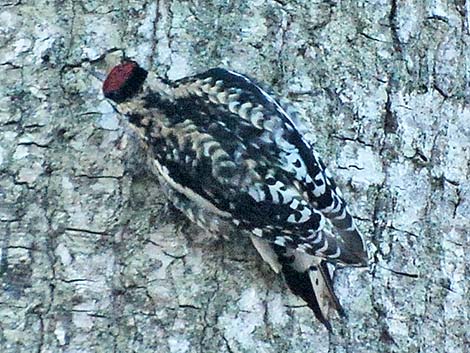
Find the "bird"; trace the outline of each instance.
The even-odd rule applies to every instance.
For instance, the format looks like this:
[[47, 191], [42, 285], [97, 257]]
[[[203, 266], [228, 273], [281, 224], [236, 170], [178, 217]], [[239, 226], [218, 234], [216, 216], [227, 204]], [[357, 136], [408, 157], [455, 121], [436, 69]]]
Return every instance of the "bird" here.
[[288, 288], [302, 299], [328, 331], [332, 331], [330, 320], [330, 309], [345, 317], [345, 312], [333, 289], [332, 270], [337, 266], [367, 267], [368, 257], [364, 238], [355, 223], [340, 190], [305, 135], [306, 126], [292, 104], [282, 99], [265, 85], [250, 77], [225, 68], [213, 68], [199, 74], [171, 81], [146, 70], [133, 60], [125, 59], [110, 70], [102, 86], [103, 94], [136, 132], [146, 152], [146, 164], [159, 181], [163, 192], [172, 204], [191, 220], [201, 227], [217, 234], [233, 229], [241, 236], [248, 236], [264, 261], [268, 263], [274, 272], [283, 276]]

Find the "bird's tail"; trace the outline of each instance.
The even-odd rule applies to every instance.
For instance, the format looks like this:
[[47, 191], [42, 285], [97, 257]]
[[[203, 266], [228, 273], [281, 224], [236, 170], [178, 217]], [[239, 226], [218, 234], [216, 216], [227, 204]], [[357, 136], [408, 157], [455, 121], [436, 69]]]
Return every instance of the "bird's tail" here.
[[333, 290], [332, 283], [332, 278], [326, 261], [318, 257], [279, 246], [262, 239], [252, 236], [251, 238], [256, 248], [262, 257], [272, 268], [277, 273], [282, 273], [285, 280], [290, 290], [303, 299], [319, 321], [330, 331], [333, 330], [328, 319], [329, 313], [332, 309], [336, 310], [340, 316], [346, 316], [338, 299]]

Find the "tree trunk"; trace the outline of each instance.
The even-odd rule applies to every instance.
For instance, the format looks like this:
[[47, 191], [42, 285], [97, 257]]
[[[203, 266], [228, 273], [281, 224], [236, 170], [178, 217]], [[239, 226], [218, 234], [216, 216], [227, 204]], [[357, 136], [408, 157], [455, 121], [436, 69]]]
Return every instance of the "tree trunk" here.
[[[199, 1], [43, 1], [27, 2], [3, 0], [0, 4], [0, 252], [0, 352], [28, 352], [470, 352], [469, 315], [470, 143], [470, 2], [462, 0], [320, 1], [301, 0]], [[101, 94], [101, 83], [92, 72], [104, 73], [124, 55], [172, 80], [220, 65], [255, 77], [291, 100], [310, 124], [316, 147], [336, 177], [366, 238], [373, 265], [367, 270], [337, 269], [334, 286], [349, 317], [331, 319], [335, 334], [329, 334], [304, 305], [261, 260], [246, 238], [234, 233], [229, 241], [219, 241], [183, 220], [179, 214], [168, 209], [154, 176], [145, 170], [140, 143]]]

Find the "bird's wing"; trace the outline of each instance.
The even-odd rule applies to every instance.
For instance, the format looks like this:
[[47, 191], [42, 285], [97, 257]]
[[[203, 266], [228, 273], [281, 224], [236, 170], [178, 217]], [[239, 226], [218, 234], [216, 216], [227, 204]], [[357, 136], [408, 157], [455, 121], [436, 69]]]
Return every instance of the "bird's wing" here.
[[224, 215], [230, 216], [238, 226], [282, 246], [296, 248], [314, 254], [349, 263], [359, 263], [359, 251], [351, 256], [349, 248], [362, 250], [362, 239], [348, 239], [354, 243], [360, 241], [360, 245], [346, 243], [322, 231], [324, 224], [324, 216], [330, 216], [334, 225], [340, 222], [346, 223], [346, 229], [354, 226], [343, 201], [335, 191], [336, 187], [326, 175], [324, 167], [300, 133], [298, 127], [277, 101], [245, 76], [223, 69], [212, 69], [202, 74], [174, 82], [175, 97], [173, 102], [158, 106], [155, 113], [165, 117], [165, 122], [149, 137], [159, 171], [184, 192], [186, 196], [196, 199]]

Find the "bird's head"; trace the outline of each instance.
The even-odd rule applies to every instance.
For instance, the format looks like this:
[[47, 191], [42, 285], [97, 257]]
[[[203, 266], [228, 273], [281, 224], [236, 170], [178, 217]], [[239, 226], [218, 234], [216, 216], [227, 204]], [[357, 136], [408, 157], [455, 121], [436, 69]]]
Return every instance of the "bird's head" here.
[[105, 97], [119, 104], [135, 96], [141, 89], [145, 80], [146, 80], [148, 73], [145, 69], [141, 68], [135, 61], [128, 60], [114, 67], [110, 72], [104, 81], [102, 89]]

